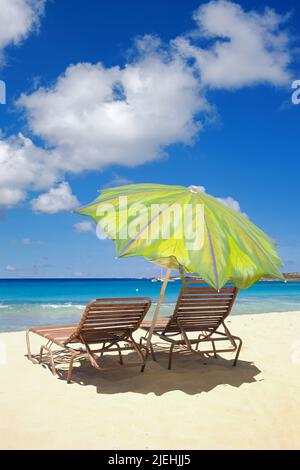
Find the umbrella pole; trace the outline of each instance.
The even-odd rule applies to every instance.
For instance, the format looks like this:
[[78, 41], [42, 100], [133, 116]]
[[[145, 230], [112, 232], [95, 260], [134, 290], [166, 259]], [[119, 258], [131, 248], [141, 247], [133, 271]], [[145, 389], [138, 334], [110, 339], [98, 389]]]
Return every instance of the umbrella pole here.
[[170, 277], [171, 271], [171, 269], [168, 269], [166, 273], [160, 293], [159, 297], [155, 310], [152, 321], [148, 336], [146, 346], [148, 352], [149, 350], [150, 344], [154, 329], [158, 316], [160, 309], [161, 304], [164, 298], [166, 288]]

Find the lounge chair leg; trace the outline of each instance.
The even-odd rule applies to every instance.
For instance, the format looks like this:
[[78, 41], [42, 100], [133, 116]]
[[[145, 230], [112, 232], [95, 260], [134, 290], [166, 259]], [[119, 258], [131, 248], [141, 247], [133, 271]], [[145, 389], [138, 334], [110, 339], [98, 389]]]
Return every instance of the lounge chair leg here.
[[30, 331], [28, 329], [26, 332], [26, 337], [27, 351], [28, 359], [34, 364], [38, 364], [39, 362], [38, 360], [32, 357], [31, 349], [30, 344], [29, 335]]
[[117, 343], [116, 345], [118, 349], [119, 359], [120, 365], [123, 365], [123, 359], [120, 347], [121, 346]]
[[[155, 355], [153, 346], [151, 342], [150, 342], [149, 346], [151, 354], [153, 361], [157, 362], [156, 356]], [[146, 350], [146, 348], [143, 344], [143, 340], [147, 341], [147, 335], [144, 336], [146, 337], [141, 337], [140, 340], [139, 344], [140, 348], [145, 348]]]
[[141, 372], [143, 373], [145, 369], [148, 358], [149, 352], [149, 350], [146, 346], [146, 352], [144, 358], [144, 362], [141, 368]]
[[41, 346], [39, 356], [38, 363], [41, 364], [42, 360], [42, 358], [44, 346]]
[[231, 334], [229, 330], [224, 323], [223, 321], [223, 324], [224, 330], [227, 336], [229, 341], [230, 341], [234, 348], [235, 347], [236, 347], [235, 339], [241, 340], [240, 339], [240, 338], [233, 336]]
[[[58, 374], [57, 373], [55, 365], [54, 358], [53, 354], [51, 350], [47, 345], [42, 345], [40, 351], [39, 363], [43, 362], [42, 361], [43, 350], [46, 349], [44, 350], [48, 351], [50, 357], [51, 367], [52, 373], [54, 376]], [[50, 342], [46, 343], [49, 344], [49, 343]]]
[[217, 358], [216, 348], [215, 345], [215, 341], [212, 340], [213, 351], [214, 353], [214, 358]]
[[199, 343], [201, 338], [201, 334], [198, 335], [196, 346], [195, 349], [197, 352], [199, 348]]
[[100, 358], [102, 358], [104, 354], [104, 351], [106, 343], [103, 343], [102, 350], [102, 352], [100, 354]]
[[172, 344], [170, 348], [169, 354], [168, 369], [169, 370], [171, 370], [172, 364], [172, 357], [174, 346], [174, 344]]
[[242, 345], [242, 339], [238, 337], [235, 337], [233, 338], [239, 341], [239, 345], [237, 349], [237, 351], [233, 364], [233, 366], [236, 366], [238, 359], [241, 349]]
[[45, 344], [47, 345], [42, 345], [40, 349], [39, 360], [38, 358], [38, 363], [41, 364], [42, 360], [43, 350], [45, 349], [50, 352], [49, 349], [49, 347], [53, 344], [49, 341]]
[[71, 379], [73, 370], [73, 363], [76, 356], [77, 355], [72, 353], [69, 365], [69, 368], [67, 378], [67, 382], [68, 384], [71, 383]]
[[141, 359], [142, 363], [141, 370], [141, 372], [144, 372], [145, 367], [146, 363], [146, 355], [145, 357], [141, 349], [137, 343], [132, 338], [133, 342], [133, 345], [135, 349], [139, 355]]
[[157, 361], [154, 351], [153, 346], [150, 342], [150, 346], [149, 344], [150, 348], [151, 354], [153, 361], [157, 362]]

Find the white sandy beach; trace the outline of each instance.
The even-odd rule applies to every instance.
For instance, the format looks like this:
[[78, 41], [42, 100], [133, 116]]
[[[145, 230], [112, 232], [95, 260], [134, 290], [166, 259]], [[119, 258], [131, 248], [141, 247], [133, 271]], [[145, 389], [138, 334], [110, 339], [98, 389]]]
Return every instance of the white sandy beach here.
[[[158, 363], [149, 361], [144, 374], [140, 374], [138, 369], [129, 369], [100, 373], [87, 364], [74, 371], [73, 384], [67, 385], [64, 372], [57, 378], [53, 377], [48, 368], [32, 364], [25, 356], [25, 332], [0, 334], [0, 347], [6, 350], [6, 359], [0, 366], [0, 449], [242, 449], [300, 449], [300, 312], [231, 316], [228, 323], [233, 334], [241, 336], [244, 342], [238, 366], [232, 368], [232, 357], [229, 353], [216, 359], [204, 360], [194, 356], [175, 355], [172, 372], [167, 370], [167, 354], [163, 351], [158, 353]], [[41, 345], [41, 338], [35, 337], [34, 345]]]

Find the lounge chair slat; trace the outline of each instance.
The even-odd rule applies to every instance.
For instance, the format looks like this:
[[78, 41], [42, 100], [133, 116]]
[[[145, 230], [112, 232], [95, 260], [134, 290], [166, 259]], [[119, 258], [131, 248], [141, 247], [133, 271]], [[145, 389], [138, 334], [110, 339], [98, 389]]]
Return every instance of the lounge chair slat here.
[[51, 325], [38, 327], [32, 327], [31, 326], [30, 331], [34, 332], [39, 331], [45, 331], [57, 329], [56, 330], [60, 329], [73, 328], [74, 328], [74, 324], [65, 324], [63, 325], [54, 325], [56, 326]]
[[96, 304], [92, 306], [91, 305], [90, 312], [99, 311], [112, 311], [112, 312], [116, 310], [129, 311], [143, 310], [143, 305], [139, 303], [135, 304], [130, 304], [114, 305], [110, 305]]
[[68, 337], [75, 331], [76, 327], [72, 327], [74, 328], [59, 329], [39, 330], [35, 330], [37, 331], [29, 330], [41, 336], [45, 336], [46, 337], [50, 335], [53, 336], [59, 336], [64, 335]]
[[216, 297], [211, 297], [201, 296], [203, 297], [198, 296], [197, 297], [193, 297], [185, 298], [182, 299], [182, 303], [188, 302], [192, 302], [196, 303], [197, 302], [207, 302], [211, 303], [212, 302], [219, 303], [223, 304], [221, 303], [227, 304], [231, 302], [232, 298], [232, 297], [225, 298], [219, 299]]
[[104, 315], [106, 316], [101, 316], [97, 317], [89, 318], [86, 320], [85, 324], [91, 324], [99, 322], [105, 323], [106, 322], [113, 322], [111, 321], [117, 322], [136, 321], [141, 317], [139, 316], [134, 315], [128, 316], [123, 315], [117, 316], [108, 316]]
[[204, 308], [200, 307], [201, 308], [180, 308], [182, 309], [178, 310], [178, 314], [190, 314], [203, 313], [203, 314], [211, 312], [214, 313], [225, 313], [229, 310], [222, 308], [218, 308], [220, 309], [205, 307]]
[[96, 331], [100, 329], [104, 329], [102, 330], [114, 328], [119, 331], [119, 330], [124, 329], [133, 328], [135, 324], [135, 322], [119, 323], [115, 322], [111, 322], [109, 323], [105, 323], [93, 325], [88, 325], [83, 327], [81, 331], [81, 334], [85, 335], [84, 334], [89, 331]]
[[119, 304], [125, 305], [132, 304], [136, 305], [140, 304], [144, 304], [150, 301], [148, 300], [151, 300], [147, 297], [142, 297], [138, 298], [132, 297], [133, 298], [130, 297], [126, 298], [109, 298], [95, 299], [89, 304], [91, 308], [95, 305], [100, 304], [106, 304], [106, 303], [110, 305]]
[[206, 293], [210, 294], [214, 294], [218, 295], [219, 294], [228, 293], [232, 294], [234, 287], [224, 287], [218, 292], [219, 291], [212, 289], [214, 288], [198, 286], [196, 287], [192, 287], [186, 286], [185, 289], [185, 294], [188, 293], [199, 292], [202, 294], [206, 294]]
[[227, 302], [231, 300], [232, 299], [232, 295], [228, 296], [217, 297], [217, 295], [210, 296], [206, 295], [193, 295], [189, 296], [186, 296], [182, 297], [182, 302], [189, 301], [206, 301], [211, 302], [209, 301], [223, 302]]
[[212, 300], [204, 298], [205, 299], [183, 299], [181, 303], [182, 306], [189, 305], [196, 305], [194, 306], [201, 305], [207, 305], [209, 306], [214, 305], [218, 305], [222, 306], [222, 305], [226, 306], [230, 303], [231, 299], [225, 300], [214, 299]]

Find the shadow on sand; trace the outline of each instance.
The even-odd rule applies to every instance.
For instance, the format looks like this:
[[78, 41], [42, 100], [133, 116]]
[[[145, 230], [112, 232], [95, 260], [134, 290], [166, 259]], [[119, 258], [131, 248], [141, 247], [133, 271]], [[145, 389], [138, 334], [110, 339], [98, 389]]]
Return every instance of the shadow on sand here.
[[[238, 387], [246, 383], [252, 383], [257, 381], [256, 377], [262, 372], [252, 363], [240, 359], [236, 367], [232, 366], [233, 362], [232, 358], [225, 358], [218, 355], [217, 358], [211, 357], [205, 357], [183, 353], [175, 353], [172, 370], [167, 370], [168, 356], [167, 350], [160, 349], [156, 354], [157, 363], [149, 359], [145, 371], [141, 373], [139, 367], [118, 369], [105, 372], [100, 372], [94, 369], [88, 360], [83, 359], [74, 366], [72, 384], [65, 386], [70, 387], [75, 385], [88, 386], [94, 386], [98, 394], [113, 394], [130, 392], [144, 394], [153, 393], [158, 396], [168, 392], [177, 390], [193, 396], [202, 392], [208, 392], [216, 387], [221, 385], [225, 386]], [[63, 357], [57, 361], [58, 379], [66, 381], [67, 376], [67, 364]], [[104, 358], [104, 366], [116, 365], [116, 357], [108, 356]], [[133, 362], [137, 359], [134, 353], [129, 353], [124, 358], [127, 363]], [[46, 360], [45, 367], [49, 367]]]

